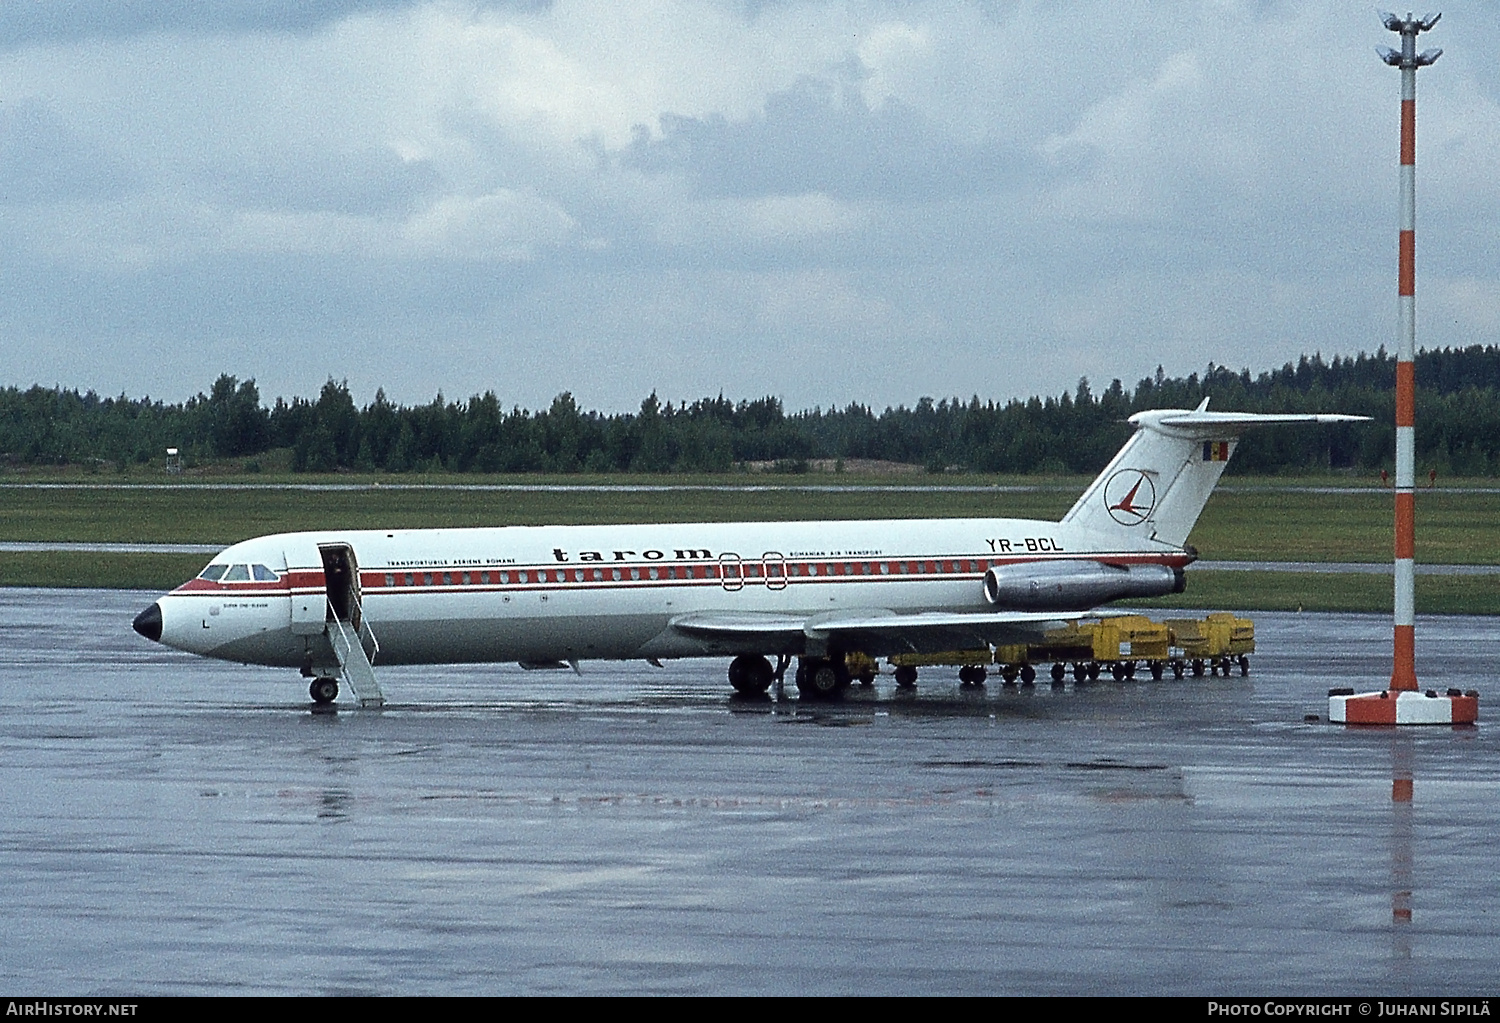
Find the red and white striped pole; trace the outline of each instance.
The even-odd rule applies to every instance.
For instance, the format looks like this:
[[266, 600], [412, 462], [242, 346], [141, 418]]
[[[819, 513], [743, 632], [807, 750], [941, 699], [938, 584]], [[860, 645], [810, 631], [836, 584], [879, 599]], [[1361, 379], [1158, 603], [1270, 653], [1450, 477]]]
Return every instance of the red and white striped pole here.
[[1394, 659], [1390, 688], [1396, 692], [1418, 690], [1414, 659], [1414, 533], [1415, 277], [1415, 159], [1416, 69], [1434, 62], [1441, 50], [1416, 53], [1417, 34], [1431, 28], [1441, 15], [1420, 19], [1385, 16], [1385, 25], [1401, 35], [1401, 51], [1387, 50], [1382, 54], [1387, 63], [1401, 69], [1400, 206], [1398, 291], [1399, 315], [1395, 410], [1396, 444], [1394, 539]]
[[1415, 476], [1414, 454], [1415, 364], [1415, 183], [1416, 71], [1433, 63], [1443, 52], [1437, 49], [1416, 53], [1416, 37], [1436, 24], [1441, 14], [1416, 18], [1385, 14], [1384, 25], [1401, 36], [1401, 50], [1380, 49], [1384, 62], [1401, 70], [1400, 210], [1398, 287], [1399, 319], [1395, 404], [1396, 452], [1394, 533], [1394, 605], [1393, 670], [1388, 690], [1356, 695], [1350, 689], [1330, 691], [1329, 720], [1353, 724], [1472, 724], [1477, 718], [1477, 693], [1450, 689], [1441, 697], [1433, 690], [1420, 692], [1415, 671], [1414, 520]]

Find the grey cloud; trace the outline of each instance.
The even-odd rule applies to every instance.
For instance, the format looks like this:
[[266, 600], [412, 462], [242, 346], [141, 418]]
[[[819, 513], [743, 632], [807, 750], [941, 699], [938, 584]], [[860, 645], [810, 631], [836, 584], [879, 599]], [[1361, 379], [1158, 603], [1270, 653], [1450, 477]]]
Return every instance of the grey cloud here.
[[850, 73], [840, 81], [805, 76], [792, 87], [767, 97], [763, 114], [740, 121], [716, 115], [698, 118], [665, 113], [659, 117], [660, 137], [654, 137], [643, 125], [619, 158], [623, 166], [649, 173], [677, 172], [689, 176], [700, 194], [738, 196], [819, 192], [846, 199], [914, 199], [929, 201], [1013, 187], [1026, 177], [1033, 160], [1013, 144], [992, 140], [980, 145], [962, 143], [916, 110], [892, 98], [873, 110], [864, 101]]
[[[15, 58], [13, 95], [57, 96], [46, 104], [0, 105], [0, 200], [39, 204], [0, 218], [0, 383], [54, 382], [185, 396], [225, 371], [260, 380], [263, 395], [311, 393], [330, 375], [410, 401], [495, 387], [509, 400], [541, 405], [567, 387], [584, 403], [630, 409], [644, 394], [781, 393], [792, 408], [842, 399], [910, 402], [921, 393], [1052, 394], [1077, 380], [1197, 370], [1208, 360], [1261, 368], [1306, 351], [1351, 352], [1391, 340], [1394, 324], [1396, 76], [1372, 52], [1388, 35], [1367, 10], [1350, 16], [1335, 5], [1168, 4], [1167, 21], [1113, 18], [1110, 7], [1059, 8], [988, 36], [967, 20], [945, 30], [933, 4], [930, 62], [906, 69], [921, 88], [891, 87], [904, 100], [867, 105], [863, 66], [827, 67], [843, 36], [794, 65], [814, 74], [767, 97], [760, 90], [718, 107], [683, 85], [628, 115], [653, 126], [616, 150], [586, 134], [598, 163], [535, 135], [536, 123], [485, 103], [496, 83], [481, 80], [402, 110], [400, 66], [400, 17], [342, 48], [262, 36], [311, 31], [338, 18], [410, 3], [80, 3], [0, 5], [0, 43], [168, 32], [231, 37], [168, 39], [172, 61], [110, 65], [143, 81], [114, 101], [106, 74], [78, 89], [74, 53]], [[1450, 9], [1433, 42], [1448, 53], [1421, 81], [1422, 344], [1490, 343], [1500, 322], [1492, 104], [1500, 90], [1490, 53], [1500, 22]], [[501, 244], [381, 245], [408, 215], [469, 203], [502, 227], [509, 200], [564, 210], [579, 226], [567, 244], [539, 244], [520, 262]], [[824, 198], [850, 225], [806, 235], [734, 230], [760, 210], [818, 209]], [[1197, 61], [1202, 81], [1160, 97], [1145, 94], [1178, 53]], [[351, 73], [327, 78], [351, 97], [337, 104], [293, 87], [332, 56]], [[328, 222], [356, 239], [344, 247], [249, 235], [252, 228], [315, 232]], [[735, 8], [783, 33], [795, 30], [797, 2], [778, 0]], [[567, 34], [595, 30], [574, 20], [552, 42], [583, 65], [610, 57], [570, 45]], [[246, 85], [239, 51], [271, 72]], [[392, 139], [433, 161], [404, 162], [385, 145]], [[1255, 21], [1281, 12], [1304, 19], [1285, 27]], [[328, 108], [287, 118], [303, 99]], [[1276, 57], [1254, 57], [1270, 32]], [[368, 98], [358, 71], [373, 70]], [[339, 216], [256, 216], [266, 211]]]
[[[29, 44], [126, 37], [145, 33], [168, 31], [195, 34], [252, 32], [304, 33], [359, 13], [385, 11], [418, 6], [422, 0], [73, 0], [9, 0], [0, 7], [0, 48], [12, 48]], [[471, 0], [473, 6], [524, 10], [549, 8], [550, 0]]]

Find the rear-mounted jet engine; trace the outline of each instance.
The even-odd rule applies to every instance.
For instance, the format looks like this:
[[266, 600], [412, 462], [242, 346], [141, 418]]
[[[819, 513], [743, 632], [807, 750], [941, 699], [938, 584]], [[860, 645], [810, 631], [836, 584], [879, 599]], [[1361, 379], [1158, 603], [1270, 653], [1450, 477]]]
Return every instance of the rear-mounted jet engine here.
[[983, 582], [985, 598], [995, 607], [1010, 610], [1041, 611], [1073, 611], [1084, 610], [1118, 599], [1134, 597], [1144, 598], [1184, 592], [1185, 575], [1182, 569], [1155, 564], [1112, 565], [1086, 559], [1018, 564], [992, 567], [986, 572]]

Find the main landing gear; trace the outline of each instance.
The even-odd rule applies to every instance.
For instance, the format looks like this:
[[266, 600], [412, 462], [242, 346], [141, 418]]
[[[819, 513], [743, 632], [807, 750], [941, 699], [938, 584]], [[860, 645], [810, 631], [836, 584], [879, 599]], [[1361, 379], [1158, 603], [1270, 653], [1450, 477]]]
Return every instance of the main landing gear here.
[[319, 677], [312, 680], [309, 687], [309, 694], [313, 702], [318, 705], [327, 705], [333, 703], [339, 694], [339, 687], [337, 679], [329, 677]]
[[736, 692], [745, 695], [759, 695], [765, 693], [777, 678], [777, 672], [766, 657], [755, 655], [740, 655], [733, 660], [728, 669], [729, 682]]
[[852, 683], [843, 656], [830, 657], [805, 657], [800, 659], [795, 678], [799, 693], [804, 699], [829, 699], [835, 697]]
[[[774, 683], [777, 687], [776, 699], [782, 698], [782, 683], [792, 658], [787, 655], [779, 655], [775, 666], [765, 656], [747, 654], [734, 657], [728, 668], [728, 681], [740, 697], [758, 697], [767, 692]], [[803, 699], [827, 699], [838, 695], [854, 681], [842, 656], [817, 658], [801, 657], [794, 680]], [[872, 674], [857, 676], [862, 685], [873, 685]]]

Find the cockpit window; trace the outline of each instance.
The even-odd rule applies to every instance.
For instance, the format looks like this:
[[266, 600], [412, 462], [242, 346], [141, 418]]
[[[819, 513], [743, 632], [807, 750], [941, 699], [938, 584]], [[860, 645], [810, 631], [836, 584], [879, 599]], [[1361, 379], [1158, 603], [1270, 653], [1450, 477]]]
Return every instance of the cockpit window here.
[[266, 566], [259, 564], [252, 565], [252, 572], [253, 576], [256, 581], [277, 581], [278, 575]]
[[210, 581], [218, 581], [228, 568], [229, 566], [222, 564], [210, 564], [201, 572], [198, 578]]
[[230, 567], [221, 580], [223, 582], [241, 582], [250, 580], [250, 570], [248, 565], [237, 564]]

